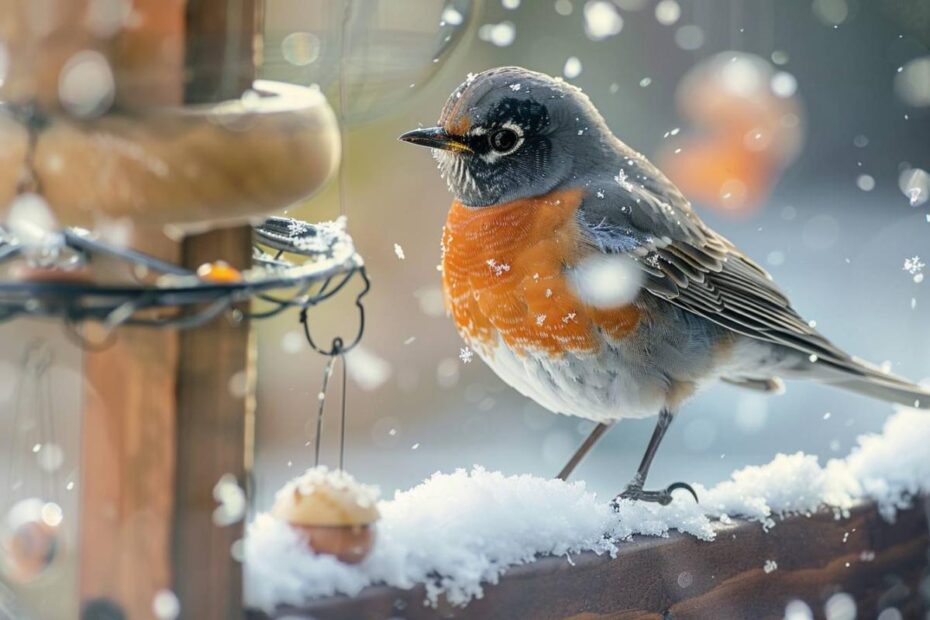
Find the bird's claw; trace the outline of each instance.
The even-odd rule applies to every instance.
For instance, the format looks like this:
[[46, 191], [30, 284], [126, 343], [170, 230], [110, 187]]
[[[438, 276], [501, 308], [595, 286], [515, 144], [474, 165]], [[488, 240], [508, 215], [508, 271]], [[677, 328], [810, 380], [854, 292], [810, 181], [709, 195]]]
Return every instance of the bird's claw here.
[[616, 510], [618, 507], [620, 499], [628, 499], [636, 501], [642, 501], [658, 503], [663, 506], [670, 504], [673, 498], [672, 493], [677, 490], [683, 489], [689, 492], [696, 502], [699, 501], [696, 493], [690, 485], [682, 482], [677, 482], [670, 485], [663, 490], [651, 491], [644, 490], [640, 484], [631, 483], [627, 488], [612, 501], [612, 507]]

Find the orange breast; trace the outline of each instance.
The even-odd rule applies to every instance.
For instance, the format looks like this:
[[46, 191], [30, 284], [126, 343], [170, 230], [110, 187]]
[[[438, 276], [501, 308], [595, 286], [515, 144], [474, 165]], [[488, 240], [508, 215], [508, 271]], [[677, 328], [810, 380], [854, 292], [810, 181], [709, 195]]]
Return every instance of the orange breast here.
[[557, 355], [567, 352], [595, 352], [600, 345], [602, 333], [619, 340], [635, 329], [640, 317], [640, 311], [632, 306], [609, 309], [592, 308], [576, 297], [565, 275], [565, 269], [577, 263], [585, 253], [575, 215], [584, 193], [579, 188], [554, 192], [541, 197], [516, 201], [494, 207], [468, 208], [454, 201], [443, 232], [443, 282], [447, 306], [461, 333], [474, 343], [491, 345], [498, 334], [509, 347], [522, 354], [531, 349]]

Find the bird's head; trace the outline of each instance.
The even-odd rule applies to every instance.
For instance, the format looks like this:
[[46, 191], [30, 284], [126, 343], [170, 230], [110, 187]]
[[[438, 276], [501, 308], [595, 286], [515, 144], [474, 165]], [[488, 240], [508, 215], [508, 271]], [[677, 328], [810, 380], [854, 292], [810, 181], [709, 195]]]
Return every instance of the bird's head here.
[[438, 126], [411, 131], [399, 136], [401, 140], [433, 149], [441, 174], [458, 200], [469, 206], [487, 206], [545, 194], [570, 182], [603, 160], [600, 155], [614, 138], [600, 115], [580, 89], [550, 76], [517, 67], [502, 67], [471, 76], [452, 93], [442, 110]]

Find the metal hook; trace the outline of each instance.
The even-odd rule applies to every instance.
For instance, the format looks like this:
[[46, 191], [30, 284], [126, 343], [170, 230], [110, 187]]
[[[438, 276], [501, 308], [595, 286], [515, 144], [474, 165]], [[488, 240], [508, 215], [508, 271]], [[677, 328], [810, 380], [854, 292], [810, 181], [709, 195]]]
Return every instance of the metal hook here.
[[355, 302], [359, 312], [359, 329], [354, 339], [346, 346], [343, 339], [339, 337], [334, 338], [330, 349], [326, 350], [318, 346], [313, 338], [309, 328], [308, 313], [309, 307], [305, 307], [301, 310], [300, 317], [300, 321], [303, 325], [306, 338], [311, 347], [317, 352], [325, 356], [334, 357], [351, 351], [360, 341], [364, 333], [365, 327], [365, 310], [361, 299], [369, 292], [371, 285], [364, 266], [362, 266], [357, 271], [360, 275], [364, 283], [363, 288], [358, 295]]

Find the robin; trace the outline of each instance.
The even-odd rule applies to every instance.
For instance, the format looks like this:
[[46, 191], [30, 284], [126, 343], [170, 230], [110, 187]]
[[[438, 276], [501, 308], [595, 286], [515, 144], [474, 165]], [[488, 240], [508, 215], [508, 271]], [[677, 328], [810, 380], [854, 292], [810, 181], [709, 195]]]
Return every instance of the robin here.
[[676, 488], [695, 493], [686, 483], [676, 483], [658, 491], [643, 488], [659, 444], [682, 404], [700, 388], [716, 379], [763, 392], [780, 392], [783, 379], [811, 379], [890, 402], [930, 409], [930, 392], [846, 354], [801, 318], [764, 269], [701, 221], [679, 190], [648, 160], [615, 137], [586, 95], [565, 81], [517, 67], [503, 67], [471, 76], [451, 94], [441, 113], [438, 126], [406, 132], [400, 140], [431, 148], [454, 199], [442, 234], [442, 279], [447, 307], [464, 341], [507, 383], [552, 412], [582, 417], [599, 423], [558, 476], [564, 480], [607, 429], [617, 419], [658, 416], [658, 422], [635, 476], [619, 497], [668, 504]]

